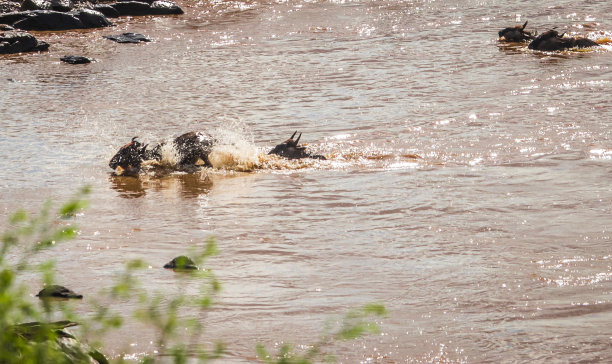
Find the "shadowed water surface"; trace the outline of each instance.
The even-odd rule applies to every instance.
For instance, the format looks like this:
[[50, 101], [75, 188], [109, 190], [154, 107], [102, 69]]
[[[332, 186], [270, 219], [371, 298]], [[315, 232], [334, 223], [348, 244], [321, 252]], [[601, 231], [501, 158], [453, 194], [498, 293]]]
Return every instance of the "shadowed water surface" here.
[[[84, 184], [92, 185], [91, 207], [77, 220], [82, 229], [78, 239], [44, 255], [57, 260], [57, 280], [88, 297], [109, 284], [128, 259], [142, 258], [152, 266], [140, 274], [146, 289], [190, 293], [190, 278], [160, 269], [167, 261], [215, 235], [222, 253], [208, 262], [224, 286], [217, 305], [205, 318], [207, 341], [225, 340], [231, 362], [254, 361], [254, 344], [279, 345], [283, 341], [304, 345], [315, 341], [328, 319], [366, 302], [383, 301], [391, 314], [381, 321], [382, 333], [337, 346], [340, 362], [593, 362], [610, 360], [611, 285], [610, 230], [612, 159], [610, 90], [612, 54], [606, 45], [596, 50], [552, 54], [529, 51], [525, 45], [500, 45], [496, 31], [529, 20], [529, 29], [541, 32], [551, 28], [596, 39], [610, 37], [612, 7], [609, 2], [389, 1], [299, 1], [291, 2], [182, 2], [184, 16], [120, 19], [112, 29], [35, 33], [53, 46], [48, 53], [0, 56], [0, 218], [21, 206], [34, 212], [46, 196], [60, 201]], [[111, 176], [107, 160], [134, 135], [151, 144], [191, 130], [207, 131], [226, 142], [217, 152], [217, 168], [194, 174], [146, 175], [136, 178]], [[155, 351], [151, 330], [129, 320], [119, 336], [106, 339], [110, 354], [131, 353], [135, 357]], [[264, 154], [298, 128], [312, 152], [326, 154], [328, 161], [283, 161]], [[139, 45], [116, 44], [101, 37], [126, 31], [146, 34], [155, 41]], [[58, 61], [66, 53], [96, 58], [93, 64], [71, 66]], [[128, 301], [110, 306], [126, 314], [138, 304]], [[32, 294], [41, 288], [33, 279]]]

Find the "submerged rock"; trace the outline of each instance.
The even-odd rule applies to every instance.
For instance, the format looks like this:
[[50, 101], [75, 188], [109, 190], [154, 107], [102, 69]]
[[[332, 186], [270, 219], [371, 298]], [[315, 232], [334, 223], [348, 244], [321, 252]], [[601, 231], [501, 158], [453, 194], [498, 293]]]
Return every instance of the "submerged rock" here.
[[4, 26], [3, 29], [10, 29], [0, 31], [0, 54], [6, 54], [26, 52], [36, 52], [48, 50], [49, 44], [43, 41], [39, 41], [32, 35], [26, 32], [11, 30], [12, 28]]
[[126, 32], [126, 33], [121, 34], [119, 35], [103, 36], [103, 38], [108, 39], [114, 41], [118, 43], [132, 43], [149, 42], [152, 40], [144, 35], [137, 33]]
[[36, 295], [40, 298], [48, 298], [52, 297], [57, 298], [67, 298], [82, 299], [84, 295], [77, 294], [73, 291], [63, 286], [57, 285], [51, 285], [44, 288]]
[[164, 265], [164, 268], [168, 269], [181, 270], [197, 270], [198, 268], [195, 264], [189, 257], [183, 256], [178, 256], [171, 260], [171, 261]]
[[91, 63], [92, 59], [82, 56], [67, 55], [60, 58], [61, 61], [66, 63], [73, 64], [84, 64]]

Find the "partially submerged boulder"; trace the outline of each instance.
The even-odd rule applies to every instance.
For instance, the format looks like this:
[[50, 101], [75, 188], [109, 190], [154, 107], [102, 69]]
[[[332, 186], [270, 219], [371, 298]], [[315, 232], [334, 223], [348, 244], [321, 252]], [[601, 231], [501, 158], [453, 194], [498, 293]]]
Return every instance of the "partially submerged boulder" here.
[[91, 63], [92, 59], [82, 56], [67, 55], [60, 58], [61, 61], [66, 63], [73, 64], [86, 64]]
[[103, 38], [108, 39], [114, 41], [118, 43], [132, 43], [149, 42], [152, 40], [143, 34], [127, 32], [122, 34], [117, 35], [103, 36]]
[[63, 298], [67, 299], [71, 298], [76, 299], [82, 299], [83, 295], [78, 294], [71, 290], [63, 286], [59, 285], [49, 285], [41, 290], [36, 296], [42, 299], [45, 298]]
[[151, 2], [139, 1], [121, 1], [111, 5], [122, 16], [134, 16], [157, 15], [175, 15], [184, 13], [182, 9], [175, 3], [170, 1], [155, 1]]
[[13, 28], [6, 26], [2, 28], [8, 30], [0, 30], [0, 54], [8, 54], [26, 52], [39, 52], [48, 50], [49, 44], [45, 42], [37, 40], [34, 36], [26, 32], [21, 31], [11, 30]]
[[152, 15], [179, 15], [185, 12], [175, 3], [171, 1], [161, 0], [157, 0], [159, 1], [154, 1], [151, 5]]
[[95, 28], [108, 27], [113, 25], [106, 17], [103, 13], [92, 9], [83, 8], [72, 12], [82, 23], [84, 28]]
[[22, 3], [21, 10], [52, 10], [62, 12], [67, 12], [73, 9], [73, 4], [71, 0], [26, 0]]
[[171, 260], [171, 261], [164, 265], [164, 268], [168, 269], [181, 270], [197, 270], [198, 268], [195, 264], [189, 257], [185, 256], [178, 256]]
[[107, 4], [97, 4], [93, 6], [93, 10], [98, 11], [103, 14], [108, 18], [116, 18], [120, 16], [119, 12], [113, 7], [111, 5]]
[[79, 9], [68, 12], [62, 12], [51, 10], [39, 10], [16, 12], [4, 14], [0, 15], [0, 23], [10, 25], [17, 29], [42, 31], [51, 30], [59, 30], [82, 29], [104, 27], [113, 25], [102, 13], [91, 9]]
[[15, 28], [23, 30], [34, 30], [38, 31], [53, 30], [85, 29], [111, 26], [112, 24], [102, 13], [89, 9], [81, 9], [69, 12], [61, 12], [49, 10], [37, 10], [11, 13], [0, 15], [0, 23], [12, 25]]

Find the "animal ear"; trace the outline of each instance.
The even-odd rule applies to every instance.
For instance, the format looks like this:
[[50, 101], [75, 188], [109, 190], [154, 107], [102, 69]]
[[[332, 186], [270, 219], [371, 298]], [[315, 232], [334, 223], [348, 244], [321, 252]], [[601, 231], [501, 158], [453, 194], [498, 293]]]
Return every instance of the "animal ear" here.
[[523, 25], [521, 29], [522, 30], [524, 30], [526, 27], [528, 23], [528, 21], [526, 21]]

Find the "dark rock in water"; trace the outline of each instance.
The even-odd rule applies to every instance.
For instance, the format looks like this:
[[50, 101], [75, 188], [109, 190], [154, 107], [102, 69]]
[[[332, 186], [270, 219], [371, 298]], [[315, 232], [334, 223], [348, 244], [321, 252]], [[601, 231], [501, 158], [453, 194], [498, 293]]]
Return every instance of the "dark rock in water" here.
[[11, 25], [18, 21], [23, 19], [27, 17], [28, 12], [10, 12], [12, 13], [0, 14], [0, 24], [4, 24]]
[[132, 43], [149, 42], [152, 40], [151, 39], [141, 34], [128, 32], [118, 35], [104, 36], [102, 37], [113, 41], [114, 41], [118, 43]]
[[113, 25], [106, 17], [103, 13], [95, 10], [82, 8], [77, 11], [72, 12], [83, 24], [83, 28], [91, 28], [108, 27]]
[[580, 38], [564, 37], [562, 33], [560, 36], [556, 30], [550, 30], [535, 38], [528, 46], [529, 49], [544, 51], [556, 51], [565, 50], [573, 48], [586, 48], [599, 46], [597, 43], [587, 38]]
[[79, 9], [68, 13], [49, 10], [40, 10], [17, 12], [0, 15], [0, 23], [5, 24], [9, 24], [18, 29], [27, 30], [36, 30], [40, 31], [49, 30], [60, 30], [81, 29], [103, 27], [111, 26], [112, 24], [102, 13], [89, 9]]
[[148, 3], [136, 1], [128, 1], [124, 2], [120, 2], [110, 5], [116, 9], [120, 16], [136, 16], [151, 15], [151, 7]]
[[67, 63], [72, 64], [84, 64], [91, 63], [92, 59], [82, 56], [66, 55], [68, 56], [61, 57], [60, 60]]
[[111, 5], [105, 4], [98, 4], [94, 5], [93, 10], [97, 11], [103, 14], [108, 18], [116, 18], [120, 16], [119, 12], [113, 7]]
[[26, 32], [18, 31], [9, 31], [0, 31], [0, 54], [7, 54], [25, 52], [29, 52], [46, 51], [50, 45], [45, 42], [39, 41], [32, 35]]
[[48, 43], [39, 40], [37, 46], [29, 51], [32, 52], [39, 52], [46, 51], [48, 50], [50, 45]]
[[68, 0], [26, 0], [22, 3], [21, 10], [51, 10], [63, 12], [67, 12], [73, 9], [73, 5], [72, 1]]
[[118, 11], [121, 16], [133, 16], [156, 15], [165, 15], [184, 14], [183, 10], [175, 3], [171, 1], [146, 1], [121, 1], [114, 4], [111, 6]]
[[72, 14], [47, 10], [38, 10], [34, 11], [24, 12], [26, 16], [12, 24], [16, 29], [29, 30], [37, 30], [41, 31], [46, 30], [60, 30], [79, 29], [84, 28], [83, 24], [77, 17]]
[[78, 294], [71, 290], [63, 286], [57, 285], [51, 285], [44, 288], [36, 295], [40, 298], [48, 298], [52, 297], [59, 298], [69, 298], [82, 299], [83, 297], [82, 295]]
[[117, 0], [117, 2], [128, 2], [137, 1], [146, 3], [150, 5], [157, 0]]
[[183, 14], [184, 12], [178, 5], [170, 1], [154, 1], [151, 5], [152, 15], [174, 15]]
[[198, 268], [193, 261], [189, 258], [185, 256], [178, 256], [171, 260], [171, 261], [164, 265], [164, 268], [168, 269], [183, 270], [197, 270]]

